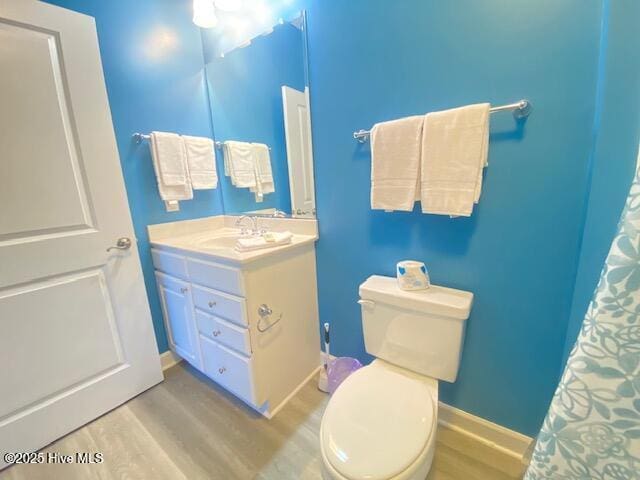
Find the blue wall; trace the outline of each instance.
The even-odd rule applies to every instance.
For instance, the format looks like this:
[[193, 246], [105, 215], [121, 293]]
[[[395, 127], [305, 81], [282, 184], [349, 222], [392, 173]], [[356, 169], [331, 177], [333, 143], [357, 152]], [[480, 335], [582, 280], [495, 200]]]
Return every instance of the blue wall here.
[[168, 349], [152, 267], [146, 225], [151, 224], [214, 215], [223, 212], [219, 190], [196, 191], [193, 200], [181, 202], [179, 213], [167, 213], [158, 194], [149, 150], [147, 144], [135, 145], [131, 140], [132, 133], [161, 130], [212, 137], [203, 68], [203, 55], [199, 30], [191, 21], [191, 2], [170, 0], [49, 0], [49, 2], [95, 17], [105, 77], [119, 152], [139, 249], [158, 345], [161, 352]]
[[636, 0], [606, 0], [604, 24], [607, 34], [603, 43], [601, 79], [598, 99], [601, 104], [596, 120], [597, 140], [593, 153], [592, 172], [580, 259], [566, 341], [565, 354], [573, 347], [613, 238], [635, 169], [640, 129], [640, 51], [637, 40], [637, 21], [640, 17], [640, 3]]
[[[371, 274], [393, 275], [395, 262], [407, 258], [422, 260], [428, 264], [434, 283], [472, 291], [476, 297], [468, 327], [458, 382], [441, 386], [442, 401], [529, 435], [536, 434], [555, 388], [560, 369], [580, 239], [594, 111], [601, 12], [600, 2], [568, 1], [407, 1], [390, 3], [383, 0], [353, 0], [309, 3], [309, 56], [320, 241], [317, 248], [321, 320], [332, 322], [332, 353], [368, 359], [363, 346], [360, 312], [356, 303], [358, 285]], [[417, 213], [386, 213], [369, 210], [370, 155], [367, 146], [361, 148], [352, 140], [352, 132], [383, 120], [477, 102], [506, 103], [522, 98], [531, 99], [535, 109], [526, 124], [516, 125], [509, 113], [492, 116], [490, 157], [481, 200], [472, 217], [454, 219]]]
[[301, 91], [305, 89], [305, 61], [303, 53], [303, 35], [300, 30], [289, 24], [277, 26], [271, 34], [254, 39], [250, 45], [214, 59], [206, 67], [211, 112], [216, 140], [220, 141], [231, 140], [265, 143], [271, 147], [271, 160], [276, 192], [265, 195], [263, 203], [256, 203], [254, 194], [245, 188], [235, 188], [228, 177], [221, 175], [221, 187], [226, 213], [236, 213], [268, 208], [291, 212], [291, 205], [281, 86], [286, 85]]

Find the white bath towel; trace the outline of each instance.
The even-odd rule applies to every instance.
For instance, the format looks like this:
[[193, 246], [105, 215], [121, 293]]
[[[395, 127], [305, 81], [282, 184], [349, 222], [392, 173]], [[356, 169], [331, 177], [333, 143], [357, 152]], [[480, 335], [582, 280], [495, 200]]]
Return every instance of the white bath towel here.
[[425, 116], [422, 144], [421, 179], [421, 203], [423, 213], [429, 213], [456, 216], [471, 216], [474, 204], [479, 201], [481, 191], [483, 167], [487, 164], [490, 106], [488, 102], [439, 112], [430, 113]]
[[371, 132], [371, 153], [372, 157], [371, 180], [371, 209], [411, 211], [417, 197], [417, 188], [419, 177], [421, 144], [424, 120], [424, 116], [413, 116], [406, 118], [375, 124]]
[[[160, 197], [166, 202], [171, 201], [188, 200], [193, 198], [193, 192], [190, 180], [187, 174], [186, 159], [186, 155], [183, 141], [178, 135], [172, 134], [165, 134], [161, 132], [152, 132], [150, 136], [150, 149]], [[164, 164], [161, 153], [162, 150], [166, 156], [169, 152], [176, 162], [181, 162], [184, 168], [184, 181], [179, 184], [169, 184], [165, 182], [162, 168]], [[166, 135], [175, 135], [176, 139], [171, 141], [171, 149], [167, 148]], [[174, 183], [178, 177], [171, 177]]]
[[269, 147], [267, 145], [259, 143], [253, 143], [253, 152], [255, 165], [256, 185], [252, 190], [255, 194], [256, 202], [262, 202], [265, 194], [271, 193], [275, 192], [275, 187], [272, 170]]
[[230, 177], [233, 185], [239, 188], [250, 188], [256, 186], [254, 151], [253, 147], [251, 143], [234, 141], [226, 141], [224, 144], [225, 166], [225, 174]]
[[150, 139], [152, 146], [152, 154], [155, 162], [158, 167], [160, 176], [164, 185], [171, 186], [184, 186], [188, 181], [188, 174], [186, 158], [183, 142], [179, 134], [153, 131], [150, 135]]
[[217, 188], [218, 180], [216, 167], [214, 143], [211, 139], [203, 137], [182, 136], [185, 146], [189, 175], [193, 189], [212, 189]]
[[260, 236], [247, 238], [242, 238], [238, 239], [235, 248], [236, 250], [241, 252], [250, 251], [290, 244], [293, 237], [292, 233], [287, 231], [288, 232], [270, 232]]

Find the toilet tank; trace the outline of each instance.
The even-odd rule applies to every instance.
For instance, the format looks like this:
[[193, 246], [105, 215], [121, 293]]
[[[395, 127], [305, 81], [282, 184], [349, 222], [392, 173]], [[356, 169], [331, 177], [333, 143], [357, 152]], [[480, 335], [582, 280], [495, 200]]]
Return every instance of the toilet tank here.
[[363, 329], [366, 351], [376, 357], [396, 365], [426, 376], [451, 382], [456, 380], [460, 360], [466, 321], [469, 315], [473, 299], [473, 293], [432, 285], [427, 290], [411, 291], [403, 291], [398, 287], [396, 278], [377, 276], [371, 276], [359, 287]]

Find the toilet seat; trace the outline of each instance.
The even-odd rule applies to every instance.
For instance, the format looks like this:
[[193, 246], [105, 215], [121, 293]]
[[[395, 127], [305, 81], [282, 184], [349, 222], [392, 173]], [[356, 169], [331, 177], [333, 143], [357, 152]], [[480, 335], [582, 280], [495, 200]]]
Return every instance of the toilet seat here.
[[399, 477], [419, 463], [431, 458], [436, 419], [437, 384], [435, 380], [420, 376], [377, 360], [372, 364], [357, 371], [349, 377], [334, 394], [326, 408], [321, 427], [321, 447], [323, 459], [339, 478], [354, 480], [386, 480]]

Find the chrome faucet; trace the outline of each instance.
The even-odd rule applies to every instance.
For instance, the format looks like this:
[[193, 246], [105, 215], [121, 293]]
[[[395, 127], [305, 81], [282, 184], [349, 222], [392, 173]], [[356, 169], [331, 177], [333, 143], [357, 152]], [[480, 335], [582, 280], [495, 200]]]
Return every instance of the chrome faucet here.
[[256, 235], [260, 234], [260, 230], [258, 228], [258, 220], [256, 216], [242, 215], [238, 219], [234, 225], [241, 227], [241, 235], [247, 235], [249, 232], [247, 228], [243, 224], [243, 220], [247, 219], [251, 220], [252, 224], [251, 234]]

